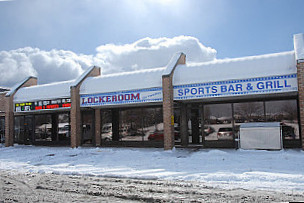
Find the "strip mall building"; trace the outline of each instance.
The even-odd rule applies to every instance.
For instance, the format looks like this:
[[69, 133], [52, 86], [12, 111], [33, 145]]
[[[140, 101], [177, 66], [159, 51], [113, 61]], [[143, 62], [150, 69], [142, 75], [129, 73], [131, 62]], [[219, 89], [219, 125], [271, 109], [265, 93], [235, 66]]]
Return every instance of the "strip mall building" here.
[[218, 60], [196, 64], [187, 64], [185, 54], [179, 52], [173, 56], [166, 67], [109, 75], [100, 75], [100, 68], [95, 66], [88, 69], [80, 77], [75, 80], [41, 85], [37, 85], [37, 78], [31, 76], [15, 86], [10, 90], [0, 93], [0, 131], [2, 140], [6, 146], [11, 146], [15, 143], [21, 144], [46, 145], [68, 145], [72, 147], [85, 146], [113, 146], [162, 147], [166, 149], [171, 149], [176, 146], [187, 147], [191, 146], [206, 147], [235, 147], [239, 134], [239, 128], [242, 123], [259, 122], [280, 122], [284, 148], [297, 147], [304, 147], [304, 91], [304, 34], [296, 34], [294, 38], [294, 51], [231, 59]]

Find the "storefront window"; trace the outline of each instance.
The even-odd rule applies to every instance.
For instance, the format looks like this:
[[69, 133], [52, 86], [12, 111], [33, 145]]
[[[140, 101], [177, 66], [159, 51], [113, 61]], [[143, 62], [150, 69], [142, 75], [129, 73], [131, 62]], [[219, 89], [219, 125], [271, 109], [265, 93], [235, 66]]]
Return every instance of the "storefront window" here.
[[122, 141], [163, 141], [163, 133], [162, 112], [162, 108], [138, 108], [136, 109], [129, 109], [120, 111], [120, 137]]
[[59, 141], [61, 141], [65, 140], [70, 141], [70, 128], [71, 130], [70, 123], [70, 114], [68, 113], [63, 113], [58, 115], [58, 137]]
[[[101, 110], [102, 125], [102, 129], [101, 138], [103, 143], [111, 141], [114, 141], [113, 135], [114, 130], [113, 125], [113, 115], [119, 119], [119, 136], [115, 141], [133, 141], [137, 142], [148, 141], [163, 141], [163, 135], [162, 108], [158, 107], [159, 108], [137, 108], [118, 110]], [[116, 115], [116, 111], [120, 112]]]
[[32, 142], [33, 134], [33, 116], [17, 116], [15, 117], [14, 138], [16, 143], [23, 144], [29, 144]]
[[266, 116], [267, 122], [280, 122], [282, 127], [282, 133], [283, 139], [288, 140], [294, 140], [299, 139], [299, 129], [298, 120], [297, 105], [297, 101], [295, 100], [285, 100], [281, 101], [271, 101], [265, 102], [266, 110]]
[[36, 142], [43, 141], [56, 141], [56, 138], [52, 137], [52, 118], [50, 114], [45, 114], [43, 115], [36, 115], [35, 118], [35, 140]]
[[235, 103], [234, 106], [234, 118], [236, 125], [239, 123], [258, 122], [265, 122], [264, 109], [264, 107], [263, 102], [247, 102], [245, 103]]
[[15, 120], [14, 125], [15, 123], [14, 132], [14, 138], [16, 143], [24, 143], [25, 139], [24, 141], [24, 116], [18, 116], [14, 118], [16, 119]]
[[120, 123], [119, 127], [120, 135], [120, 139], [123, 141], [140, 141], [144, 140], [144, 135], [143, 131], [144, 119], [143, 113], [144, 113], [142, 109], [128, 109], [130, 110], [126, 110], [120, 111]]
[[102, 143], [112, 141], [112, 114], [111, 110], [101, 110], [101, 121], [102, 125], [101, 134], [101, 139]]
[[233, 135], [234, 132], [232, 122], [232, 105], [230, 104], [214, 104], [210, 105], [205, 105], [204, 108], [204, 133], [205, 139], [206, 141], [211, 140], [233, 140], [234, 134]]

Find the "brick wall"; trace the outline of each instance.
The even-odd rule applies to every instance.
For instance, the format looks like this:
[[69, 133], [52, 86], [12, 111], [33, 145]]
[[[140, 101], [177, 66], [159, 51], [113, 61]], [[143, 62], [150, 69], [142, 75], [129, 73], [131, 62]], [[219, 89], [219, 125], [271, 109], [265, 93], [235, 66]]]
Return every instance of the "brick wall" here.
[[5, 116], [6, 102], [5, 97], [6, 93], [0, 93], [0, 116]]
[[70, 111], [71, 137], [71, 147], [73, 148], [77, 147], [81, 145], [81, 132], [82, 134], [81, 126], [82, 122], [81, 118], [80, 103], [79, 86], [77, 87], [72, 87], [71, 90], [71, 107]]
[[304, 62], [302, 62], [297, 64], [297, 72], [298, 84], [299, 100], [299, 104], [300, 118], [301, 134], [302, 148], [304, 151]]

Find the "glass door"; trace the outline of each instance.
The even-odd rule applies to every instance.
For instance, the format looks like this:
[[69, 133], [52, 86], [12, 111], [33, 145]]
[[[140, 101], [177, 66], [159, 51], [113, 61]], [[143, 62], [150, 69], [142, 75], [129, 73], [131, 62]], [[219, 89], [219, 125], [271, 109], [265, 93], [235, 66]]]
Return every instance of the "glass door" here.
[[93, 126], [94, 118], [94, 111], [83, 111], [82, 114], [82, 144], [94, 144], [95, 138], [94, 140], [93, 134], [94, 136], [94, 124]]
[[29, 144], [32, 143], [34, 134], [33, 128], [34, 130], [33, 124], [34, 124], [33, 120], [33, 116], [32, 115], [30, 116], [25, 116], [24, 121], [24, 138], [25, 144]]

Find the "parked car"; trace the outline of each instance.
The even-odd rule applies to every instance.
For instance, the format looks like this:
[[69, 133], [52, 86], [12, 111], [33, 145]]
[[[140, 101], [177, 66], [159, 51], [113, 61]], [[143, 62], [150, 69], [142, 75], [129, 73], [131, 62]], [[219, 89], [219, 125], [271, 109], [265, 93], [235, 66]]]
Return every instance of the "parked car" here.
[[111, 141], [112, 141], [112, 132], [105, 132], [101, 134], [101, 137], [102, 141], [106, 142]]
[[[164, 139], [164, 131], [162, 130], [160, 131], [155, 131], [151, 134], [148, 136], [148, 140], [150, 141], [154, 140], [152, 141], [163, 141]], [[175, 140], [179, 139], [180, 136], [178, 132], [174, 132]]]
[[60, 140], [62, 140], [69, 139], [70, 137], [70, 124], [66, 123], [59, 123], [58, 134]]
[[232, 140], [233, 138], [234, 133], [233, 132], [233, 128], [231, 127], [222, 127], [224, 128], [219, 128], [217, 135], [217, 137], [219, 140], [222, 139], [227, 139]]

